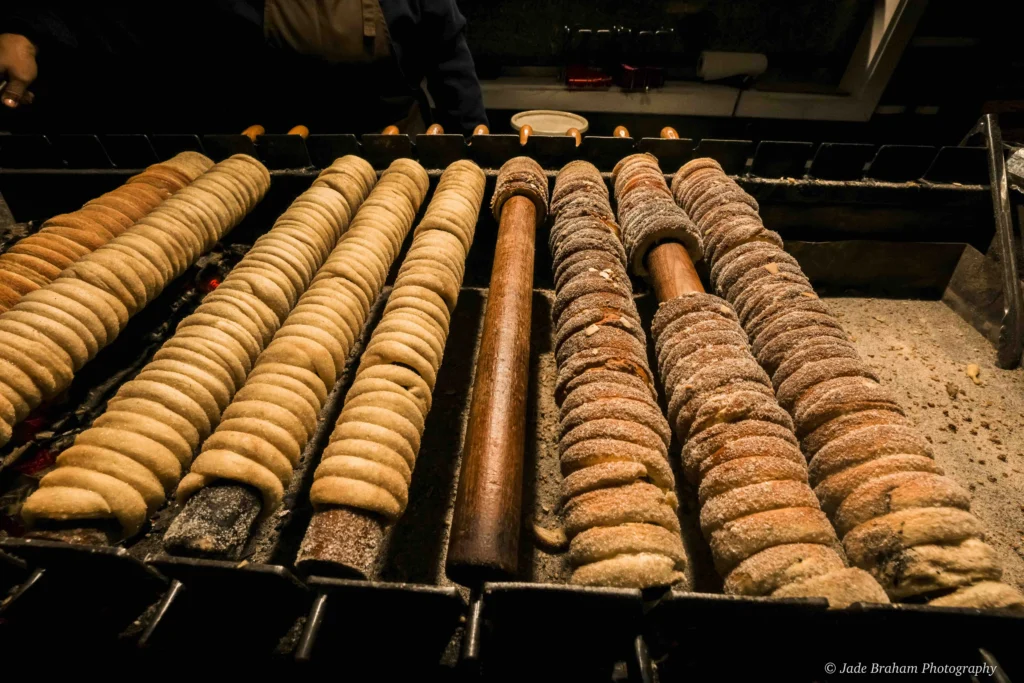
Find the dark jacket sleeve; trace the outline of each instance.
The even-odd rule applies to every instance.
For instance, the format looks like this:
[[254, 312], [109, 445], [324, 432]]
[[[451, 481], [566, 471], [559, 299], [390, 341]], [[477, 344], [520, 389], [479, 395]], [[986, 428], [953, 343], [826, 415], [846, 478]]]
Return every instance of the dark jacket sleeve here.
[[472, 57], [465, 38], [466, 20], [459, 11], [454, 0], [381, 0], [393, 47], [405, 76], [411, 86], [417, 87], [425, 77], [428, 90], [434, 102], [439, 121], [450, 132], [470, 133], [476, 125], [487, 122], [480, 87]]
[[472, 56], [465, 37], [466, 21], [453, 0], [426, 0], [439, 24], [430, 60], [427, 64], [426, 75], [428, 90], [434, 101], [440, 123], [452, 132], [470, 134], [476, 125], [487, 123], [486, 115], [480, 86]]

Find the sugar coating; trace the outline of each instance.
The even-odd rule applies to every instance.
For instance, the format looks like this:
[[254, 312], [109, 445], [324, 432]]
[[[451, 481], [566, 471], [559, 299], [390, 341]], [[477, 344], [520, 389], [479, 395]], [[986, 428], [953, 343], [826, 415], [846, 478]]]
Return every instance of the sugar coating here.
[[[632, 296], [632, 288], [626, 271], [627, 255], [608, 201], [609, 194], [600, 173], [587, 162], [572, 162], [563, 168], [556, 179], [551, 209], [555, 217], [549, 242], [554, 264], [556, 298], [551, 312], [555, 322], [556, 396], [561, 418], [559, 447], [563, 481], [565, 530], [571, 539], [568, 560], [574, 568], [571, 581], [578, 584], [643, 588], [685, 581], [686, 558], [679, 532], [673, 474], [666, 458], [672, 433], [658, 405], [648, 361], [646, 338]], [[626, 176], [641, 195], [652, 191], [674, 209], [668, 192], [649, 187], [650, 178], [632, 168]]]

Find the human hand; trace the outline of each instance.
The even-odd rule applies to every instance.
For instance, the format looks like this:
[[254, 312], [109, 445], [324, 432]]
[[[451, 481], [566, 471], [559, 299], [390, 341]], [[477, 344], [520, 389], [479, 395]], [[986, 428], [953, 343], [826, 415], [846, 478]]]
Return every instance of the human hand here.
[[18, 34], [2, 33], [0, 37], [0, 101], [5, 106], [16, 109], [21, 103], [29, 104], [33, 98], [32, 93], [27, 90], [37, 77], [36, 47], [27, 37]]

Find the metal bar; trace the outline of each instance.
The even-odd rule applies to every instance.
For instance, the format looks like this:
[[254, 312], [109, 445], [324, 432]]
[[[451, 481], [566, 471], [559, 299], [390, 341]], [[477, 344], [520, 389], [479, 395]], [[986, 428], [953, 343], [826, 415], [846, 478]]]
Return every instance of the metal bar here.
[[997, 348], [997, 366], [1010, 370], [1020, 365], [1024, 342], [1022, 338], [1022, 299], [1016, 254], [1004, 149], [997, 115], [985, 114], [964, 141], [979, 133], [984, 137], [987, 148], [991, 195], [996, 224], [996, 237], [1002, 271], [1004, 307]]
[[155, 614], [148, 624], [137, 642], [138, 648], [143, 648], [148, 645], [156, 629], [163, 619], [180, 593], [184, 590], [184, 584], [180, 581], [176, 580], [172, 580], [170, 587], [161, 599]]
[[44, 576], [46, 570], [41, 568], [36, 568], [26, 580], [12, 591], [9, 598], [0, 605], [0, 616], [8, 612], [13, 605], [17, 604], [18, 600], [30, 591], [30, 589], [37, 585]]
[[992, 668], [993, 672], [991, 678], [994, 683], [1011, 683], [1010, 679], [1005, 673], [996, 658], [991, 653], [984, 649], [980, 649], [979, 651], [984, 663]]
[[327, 592], [320, 592], [316, 597], [311, 608], [294, 658], [300, 662], [308, 662], [311, 658], [316, 639], [324, 619], [328, 597]]

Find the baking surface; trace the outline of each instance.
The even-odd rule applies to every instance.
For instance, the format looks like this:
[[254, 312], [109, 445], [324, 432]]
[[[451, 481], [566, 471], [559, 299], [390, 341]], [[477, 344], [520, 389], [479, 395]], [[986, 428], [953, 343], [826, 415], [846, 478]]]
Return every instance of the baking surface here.
[[[935, 456], [948, 475], [973, 492], [973, 509], [989, 531], [987, 539], [999, 552], [1008, 582], [1024, 589], [1024, 369], [1008, 371], [995, 368], [993, 346], [944, 304], [937, 301], [831, 298], [826, 301], [848, 330], [864, 359], [895, 394], [910, 417], [935, 447]], [[384, 579], [452, 585], [444, 575], [444, 552], [457, 483], [459, 461], [487, 290], [466, 288], [462, 292], [453, 320], [453, 335], [447, 348], [413, 483], [409, 511], [399, 523], [392, 538], [384, 573]], [[534, 524], [549, 530], [560, 526], [560, 474], [557, 449], [559, 416], [552, 392], [556, 375], [550, 318], [551, 290], [537, 290], [534, 294], [529, 399], [527, 418], [519, 579], [537, 582], [566, 583], [570, 572], [562, 554], [543, 550], [535, 540]], [[685, 544], [692, 561], [690, 572], [694, 591], [722, 591], [696, 524], [696, 496], [677, 472]], [[648, 331], [654, 300], [642, 295], [637, 304]], [[973, 362], [980, 367], [979, 386], [967, 375], [966, 367]], [[677, 466], [680, 446], [674, 442], [670, 457]]]
[[[826, 301], [853, 339], [863, 358], [895, 394], [908, 416], [934, 446], [935, 458], [949, 476], [972, 492], [972, 511], [980, 518], [987, 530], [986, 540], [997, 550], [1004, 567], [1004, 580], [1024, 590], [1024, 368], [1003, 371], [994, 366], [995, 350], [988, 341], [942, 302], [934, 301], [834, 298]], [[971, 363], [979, 365], [978, 385], [967, 375], [966, 368]]]

